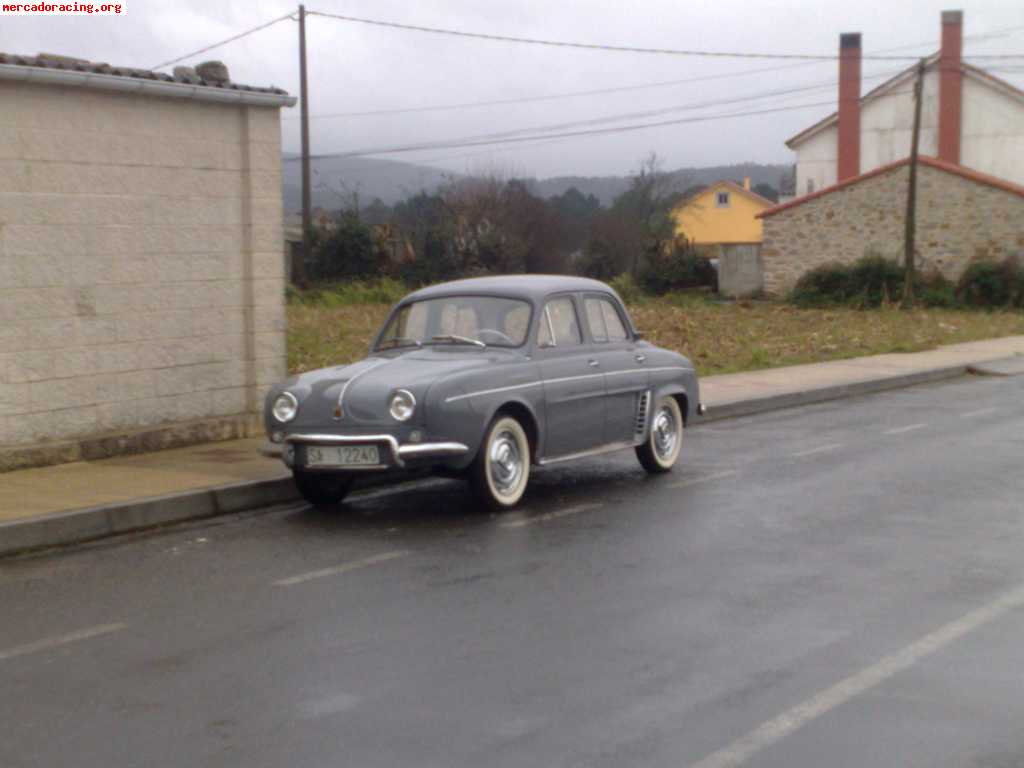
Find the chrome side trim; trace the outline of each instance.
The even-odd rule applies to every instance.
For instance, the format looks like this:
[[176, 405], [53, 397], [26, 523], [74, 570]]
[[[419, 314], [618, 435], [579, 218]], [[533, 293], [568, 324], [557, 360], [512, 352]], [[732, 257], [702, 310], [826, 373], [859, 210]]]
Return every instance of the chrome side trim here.
[[[462, 455], [470, 451], [467, 445], [455, 442], [444, 442], [400, 445], [394, 436], [386, 434], [352, 435], [343, 435], [306, 433], [288, 435], [284, 441], [288, 443], [334, 445], [344, 445], [374, 443], [385, 443], [389, 448], [393, 462], [399, 467], [404, 467], [406, 459], [454, 456]], [[385, 468], [376, 466], [371, 468]]]
[[538, 386], [542, 386], [543, 381], [539, 381], [478, 391], [474, 392], [451, 396], [445, 399], [445, 402], [452, 402], [477, 396], [500, 393], [501, 392], [510, 391]]
[[693, 369], [678, 366], [642, 368], [589, 374], [545, 380], [484, 390], [452, 396], [445, 399], [445, 403], [473, 397], [493, 394], [549, 384], [553, 384], [608, 376], [623, 375], [631, 375], [640, 372], [654, 373], [655, 372], [688, 371]]
[[585, 458], [634, 447], [635, 443], [623, 442], [616, 442], [585, 451], [549, 458], [545, 458], [538, 460], [537, 464], [543, 466], [578, 459]]

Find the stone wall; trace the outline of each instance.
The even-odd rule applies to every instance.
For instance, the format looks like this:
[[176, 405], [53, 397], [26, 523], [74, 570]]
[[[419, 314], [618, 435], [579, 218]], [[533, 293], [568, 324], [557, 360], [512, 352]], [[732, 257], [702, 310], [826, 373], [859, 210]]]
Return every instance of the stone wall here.
[[266, 386], [286, 374], [279, 109], [0, 81], [0, 374], [0, 469], [246, 433]]
[[[774, 295], [786, 294], [804, 272], [828, 262], [853, 262], [869, 251], [902, 261], [908, 165], [904, 163], [765, 217], [762, 250], [765, 292]], [[916, 219], [917, 265], [923, 273], [935, 268], [954, 281], [973, 259], [1024, 256], [1024, 197], [1020, 193], [991, 185], [944, 169], [936, 163], [921, 162], [918, 167], [918, 194]]]

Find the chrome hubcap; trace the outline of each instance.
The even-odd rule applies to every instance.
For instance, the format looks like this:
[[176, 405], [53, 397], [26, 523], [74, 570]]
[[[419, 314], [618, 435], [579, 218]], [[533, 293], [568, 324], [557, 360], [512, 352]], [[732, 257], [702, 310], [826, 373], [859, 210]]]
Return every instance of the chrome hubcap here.
[[489, 471], [492, 484], [497, 491], [502, 494], [508, 494], [515, 491], [523, 472], [523, 462], [518, 443], [515, 437], [511, 432], [504, 431], [494, 437], [489, 448], [490, 467]]
[[655, 416], [652, 427], [653, 447], [659, 458], [664, 459], [671, 458], [676, 448], [679, 438], [675, 415], [669, 407], [662, 407]]

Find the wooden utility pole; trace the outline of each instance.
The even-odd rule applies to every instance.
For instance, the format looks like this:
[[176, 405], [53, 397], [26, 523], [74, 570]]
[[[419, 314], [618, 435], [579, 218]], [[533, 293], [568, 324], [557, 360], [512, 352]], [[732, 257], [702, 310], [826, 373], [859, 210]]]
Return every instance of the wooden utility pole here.
[[923, 82], [925, 71], [925, 59], [921, 59], [917, 68], [913, 91], [914, 99], [914, 115], [910, 155], [905, 227], [904, 255], [905, 259], [905, 280], [903, 306], [910, 307], [914, 303], [916, 198], [917, 167], [923, 92]]
[[301, 288], [307, 285], [306, 265], [310, 261], [312, 221], [311, 212], [311, 176], [309, 130], [309, 118], [305, 22], [306, 13], [304, 5], [300, 4], [298, 10], [299, 35], [300, 75], [301, 152], [302, 198], [302, 245], [299, 263], [293, 265], [293, 279]]

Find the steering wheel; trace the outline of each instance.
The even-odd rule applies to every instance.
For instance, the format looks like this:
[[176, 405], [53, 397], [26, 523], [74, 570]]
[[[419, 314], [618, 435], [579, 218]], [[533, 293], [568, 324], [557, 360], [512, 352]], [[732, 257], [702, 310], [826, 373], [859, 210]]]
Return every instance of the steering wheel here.
[[476, 335], [479, 340], [487, 342], [485, 338], [480, 338], [487, 335], [497, 337], [499, 341], [515, 346], [516, 342], [506, 334], [498, 330], [486, 328], [478, 331]]

